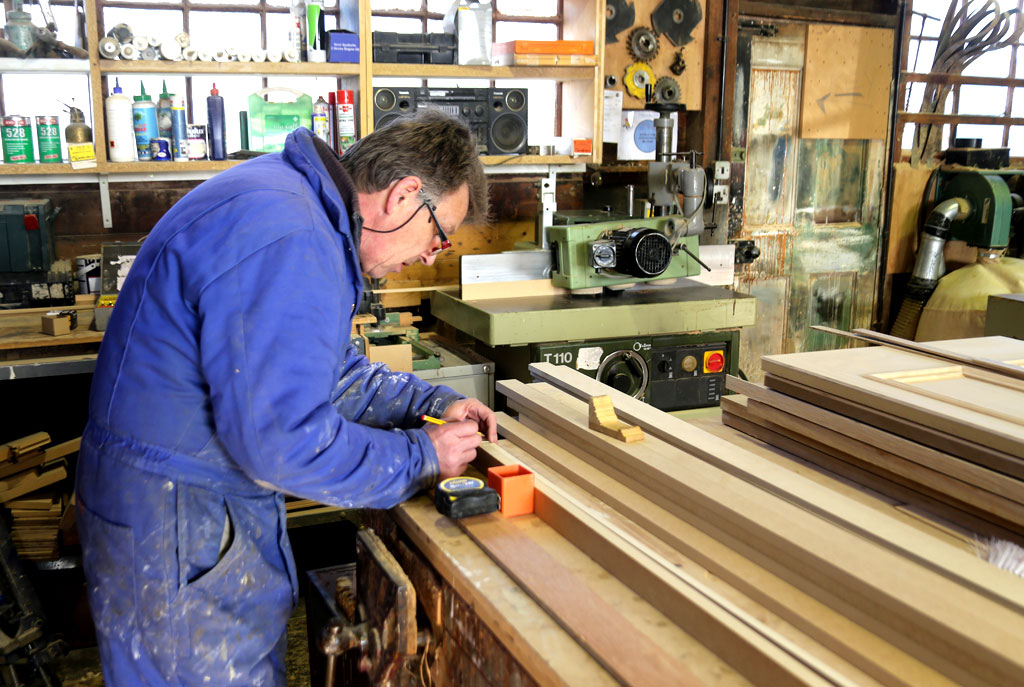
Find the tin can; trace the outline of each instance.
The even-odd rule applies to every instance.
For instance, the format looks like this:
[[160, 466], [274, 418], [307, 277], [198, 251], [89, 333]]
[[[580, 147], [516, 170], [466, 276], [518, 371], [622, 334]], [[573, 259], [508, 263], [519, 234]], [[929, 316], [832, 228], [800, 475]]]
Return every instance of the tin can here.
[[61, 163], [62, 159], [59, 121], [56, 115], [50, 116], [36, 116], [36, 129], [39, 154], [39, 161], [43, 163]]
[[158, 137], [150, 140], [150, 147], [153, 161], [171, 161], [171, 156], [172, 144], [170, 138], [162, 137]]
[[336, 121], [337, 139], [337, 152], [341, 154], [355, 143], [356, 137], [354, 91], [350, 90], [337, 90], [336, 94], [337, 102], [337, 117]]
[[4, 163], [31, 163], [35, 161], [33, 143], [31, 133], [31, 123], [29, 118], [13, 115], [3, 116], [0, 126], [4, 159]]
[[188, 161], [187, 138], [187, 125], [185, 105], [185, 100], [184, 95], [172, 95], [171, 102], [172, 136], [172, 154], [174, 161]]
[[202, 160], [207, 158], [206, 125], [199, 125], [191, 124], [187, 126], [187, 138], [188, 160]]

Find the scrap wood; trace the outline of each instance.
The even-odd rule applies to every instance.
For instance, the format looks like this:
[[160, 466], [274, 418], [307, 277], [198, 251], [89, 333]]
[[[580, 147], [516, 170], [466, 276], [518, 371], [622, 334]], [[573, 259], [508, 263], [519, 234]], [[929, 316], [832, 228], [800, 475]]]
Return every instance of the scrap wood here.
[[[549, 422], [557, 443], [579, 445], [593, 458], [639, 476], [652, 499], [671, 509], [686, 503], [686, 510], [711, 521], [732, 540], [753, 548], [762, 564], [791, 581], [800, 580], [813, 595], [844, 610], [851, 618], [950, 677], [962, 681], [1003, 683], [1024, 671], [1024, 658], [1019, 651], [1019, 636], [1024, 635], [1024, 615], [1020, 610], [1021, 596], [983, 595], [807, 511], [672, 447], [651, 439], [640, 445], [622, 444], [589, 431], [585, 404], [572, 400], [558, 401], [514, 380], [498, 384], [516, 410]], [[947, 546], [951, 554], [968, 558], [962, 552]]]
[[643, 427], [647, 433], [712, 465], [804, 508], [961, 583], [1015, 606], [1022, 602], [1017, 585], [1005, 589], [1005, 576], [982, 561], [942, 542], [923, 539], [913, 527], [770, 462], [725, 440], [607, 386], [588, 376], [564, 366], [557, 366], [546, 363], [530, 364], [531, 374], [578, 398], [586, 398], [604, 392], [612, 397], [620, 416]]
[[831, 473], [862, 485], [904, 503], [917, 505], [930, 513], [978, 534], [1003, 538], [1024, 543], [1024, 537], [966, 509], [965, 504], [953, 501], [947, 496], [927, 489], [876, 466], [861, 463], [848, 456], [834, 456], [830, 447], [805, 437], [793, 438], [775, 424], [746, 411], [747, 399], [743, 396], [732, 395], [723, 397], [721, 403], [723, 424], [825, 469]]
[[593, 396], [589, 401], [589, 428], [628, 443], [643, 441], [643, 431], [640, 427], [628, 425], [620, 421], [616, 414], [611, 397], [607, 395]]
[[[669, 618], [740, 670], [754, 683], [788, 684], [814, 678], [805, 671], [811, 670], [837, 684], [871, 684], [876, 680], [889, 685], [952, 684], [930, 669], [665, 510], [647, 501], [618, 477], [610, 477], [501, 412], [498, 416], [500, 432], [514, 441], [480, 447], [486, 464], [521, 462], [537, 473], [537, 515], [666, 614]], [[678, 580], [673, 584], [644, 569], [655, 564]]]
[[18, 497], [37, 490], [66, 478], [67, 474], [66, 463], [61, 461], [51, 466], [28, 471], [0, 481], [0, 503], [6, 503]]
[[806, 385], [770, 374], [765, 374], [764, 385], [775, 391], [830, 410], [850, 418], [921, 444], [932, 447], [1024, 481], [1024, 460], [1009, 454], [983, 446], [949, 433], [885, 413], [874, 408], [839, 397]]
[[[1018, 504], [1024, 503], [1024, 485], [1021, 481], [859, 422], [817, 406], [787, 396], [765, 387], [728, 375], [725, 388], [745, 395], [755, 403], [748, 406], [756, 413], [759, 407], [770, 407], [795, 419], [790, 428], [803, 434], [839, 446], [844, 451], [871, 462], [886, 461], [892, 471], [901, 472], [894, 463], [905, 461], [919, 466], [924, 485], [937, 480], [927, 478], [931, 472], [950, 476], [953, 487], [959, 487], [962, 482]], [[765, 417], [779, 424], [779, 417]], [[807, 425], [819, 426], [820, 431]], [[843, 441], [840, 437], [847, 437], [849, 441]]]
[[14, 499], [7, 502], [7, 507], [13, 509], [36, 510], [51, 510], [55, 508], [59, 509], [61, 504], [60, 498], [52, 495], [39, 495], [31, 497]]
[[50, 436], [45, 432], [38, 432], [19, 439], [8, 442], [0, 446], [0, 461], [11, 460], [16, 460], [20, 457], [44, 446], [50, 442]]

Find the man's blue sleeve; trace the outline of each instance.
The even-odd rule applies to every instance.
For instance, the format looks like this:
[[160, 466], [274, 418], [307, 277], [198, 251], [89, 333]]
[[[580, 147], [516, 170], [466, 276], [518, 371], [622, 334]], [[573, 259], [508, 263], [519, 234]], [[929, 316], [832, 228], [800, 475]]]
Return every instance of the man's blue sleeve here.
[[[257, 250], [205, 286], [198, 301], [201, 359], [210, 394], [218, 437], [242, 470], [261, 485], [325, 503], [347, 507], [391, 507], [436, 482], [439, 471], [436, 454], [427, 434], [420, 429], [386, 431], [351, 421], [334, 406], [337, 382], [346, 368], [341, 348], [348, 343], [351, 300], [342, 296], [350, 291], [337, 247], [311, 230], [292, 232]], [[407, 410], [432, 398], [417, 385], [396, 385], [379, 373], [364, 376], [376, 404], [394, 404]], [[378, 414], [364, 408], [363, 415], [376, 418]]]

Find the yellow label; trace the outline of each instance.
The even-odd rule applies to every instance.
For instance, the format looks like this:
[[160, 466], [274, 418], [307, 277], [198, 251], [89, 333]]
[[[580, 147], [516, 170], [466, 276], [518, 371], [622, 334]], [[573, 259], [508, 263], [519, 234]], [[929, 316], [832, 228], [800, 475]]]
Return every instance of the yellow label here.
[[95, 151], [92, 143], [69, 144], [68, 148], [69, 155], [71, 162], [79, 162], [89, 160], [95, 160]]
[[100, 296], [97, 302], [97, 307], [111, 307], [115, 304], [117, 296], [116, 293], [112, 295], [104, 295]]

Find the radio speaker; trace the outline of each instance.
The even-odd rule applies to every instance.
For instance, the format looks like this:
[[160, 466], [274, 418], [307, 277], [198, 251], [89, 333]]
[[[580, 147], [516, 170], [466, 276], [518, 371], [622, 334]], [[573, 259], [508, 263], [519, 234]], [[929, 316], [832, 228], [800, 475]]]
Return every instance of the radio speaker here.
[[374, 130], [382, 128], [398, 117], [414, 112], [416, 108], [416, 89], [405, 88], [377, 87], [373, 89], [373, 116]]
[[490, 103], [488, 120], [487, 153], [494, 155], [523, 154], [527, 149], [527, 90], [515, 88], [505, 89], [494, 88], [490, 90]]

